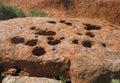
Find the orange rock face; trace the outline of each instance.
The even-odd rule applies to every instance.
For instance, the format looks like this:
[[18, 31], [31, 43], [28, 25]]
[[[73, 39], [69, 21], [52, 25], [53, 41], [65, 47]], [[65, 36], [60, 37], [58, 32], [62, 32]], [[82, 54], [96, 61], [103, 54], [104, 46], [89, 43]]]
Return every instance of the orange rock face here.
[[[1, 74], [5, 72], [15, 70], [14, 74], [16, 76], [22, 76], [24, 75], [36, 77], [41, 77], [58, 78], [63, 77], [71, 79], [71, 83], [109, 83], [111, 79], [111, 78], [115, 78], [119, 77], [120, 73], [120, 39], [120, 27], [119, 27], [112, 25], [106, 21], [102, 20], [95, 19], [77, 18], [72, 19], [68, 18], [63, 18], [65, 19], [60, 18], [56, 19], [52, 18], [42, 18], [36, 17], [31, 18], [29, 17], [27, 18], [21, 18], [13, 19], [6, 21], [0, 21], [0, 72]], [[13, 74], [10, 73], [10, 75], [13, 75]]]

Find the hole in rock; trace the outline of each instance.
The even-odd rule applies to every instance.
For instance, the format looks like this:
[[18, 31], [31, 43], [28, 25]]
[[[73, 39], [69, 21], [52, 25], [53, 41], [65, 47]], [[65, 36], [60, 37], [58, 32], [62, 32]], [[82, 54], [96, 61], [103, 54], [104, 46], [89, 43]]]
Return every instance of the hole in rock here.
[[37, 34], [35, 37], [38, 38]]
[[106, 44], [104, 43], [101, 44], [103, 45], [101, 46], [106, 47]]
[[60, 40], [66, 39], [65, 38], [65, 37], [61, 37]]
[[88, 30], [100, 30], [102, 28], [100, 26], [88, 24], [84, 24], [86, 25], [85, 29]]
[[54, 40], [52, 41], [48, 41], [48, 44], [51, 45], [56, 45], [60, 43], [62, 41], [58, 40]]
[[78, 40], [76, 39], [72, 41], [74, 44], [78, 44]]
[[12, 38], [11, 37], [11, 42], [15, 44], [24, 43], [25, 39], [19, 36], [17, 36]]
[[20, 29], [23, 29], [23, 27], [20, 27]]
[[48, 23], [55, 24], [57, 23], [54, 21], [48, 21]]
[[60, 23], [65, 23], [65, 20], [60, 20]]
[[54, 40], [54, 37], [49, 37], [46, 39], [50, 40]]
[[56, 49], [56, 47], [53, 47], [52, 50], [55, 51]]
[[30, 27], [31, 30], [35, 30], [37, 28], [35, 27]]
[[92, 42], [88, 40], [84, 41], [83, 40], [82, 45], [85, 47], [91, 48], [92, 46]]
[[95, 34], [94, 34], [90, 32], [86, 32], [85, 34], [90, 37], [95, 37]]
[[82, 35], [82, 33], [77, 33], [78, 35]]
[[43, 49], [45, 48], [39, 47], [35, 47], [32, 51], [32, 53], [36, 56], [40, 56], [45, 54], [47, 52]]
[[38, 39], [34, 39], [27, 41], [25, 44], [25, 45], [34, 46], [37, 44]]
[[72, 23], [68, 22], [67, 22], [64, 24], [71, 26], [72, 26]]
[[41, 35], [48, 36], [52, 36], [56, 35], [56, 32], [52, 31], [44, 31], [42, 30], [34, 34]]
[[14, 75], [14, 76], [18, 76], [18, 75], [21, 71], [22, 70], [18, 67], [15, 67], [16, 71]]

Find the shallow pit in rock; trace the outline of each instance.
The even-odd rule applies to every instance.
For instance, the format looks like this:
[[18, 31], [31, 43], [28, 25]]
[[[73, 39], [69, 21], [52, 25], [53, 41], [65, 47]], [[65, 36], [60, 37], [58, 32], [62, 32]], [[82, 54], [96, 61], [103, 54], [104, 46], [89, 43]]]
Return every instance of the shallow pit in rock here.
[[82, 45], [85, 47], [90, 48], [92, 47], [92, 42], [88, 40], [84, 40], [86, 41], [82, 41]]
[[16, 37], [11, 38], [11, 42], [15, 44], [24, 43], [25, 41], [25, 39], [24, 38], [19, 36], [14, 36]]
[[38, 39], [32, 39], [30, 40], [29, 40], [24, 44], [30, 46], [35, 46], [37, 43]]
[[60, 43], [62, 41], [55, 39], [57, 40], [48, 41], [48, 44], [51, 45], [56, 45]]
[[88, 30], [100, 30], [102, 28], [100, 26], [88, 24], [83, 24], [86, 25], [85, 29]]
[[32, 54], [36, 56], [40, 56], [45, 54], [46, 52], [44, 48], [42, 47], [36, 47], [32, 50]]
[[52, 36], [56, 35], [56, 32], [52, 31], [47, 31], [41, 30], [36, 33], [34, 34], [39, 35], [48, 36]]

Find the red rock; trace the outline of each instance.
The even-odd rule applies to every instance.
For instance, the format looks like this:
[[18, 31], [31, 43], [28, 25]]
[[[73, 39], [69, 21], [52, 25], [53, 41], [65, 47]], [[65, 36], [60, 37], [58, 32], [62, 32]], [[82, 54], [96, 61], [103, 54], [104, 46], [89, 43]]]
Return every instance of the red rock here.
[[[30, 76], [37, 77], [47, 77], [54, 78], [54, 77], [58, 78], [62, 77], [69, 78], [71, 79], [72, 83], [107, 83], [111, 80], [111, 76], [113, 78], [119, 78], [120, 64], [120, 27], [114, 26], [116, 25], [112, 26], [106, 21], [101, 21], [98, 19], [75, 18], [74, 19], [64, 18], [65, 22], [60, 23], [62, 22], [59, 21], [63, 19], [45, 18], [41, 18], [37, 17], [33, 18], [27, 17], [29, 18], [19, 18], [6, 21], [0, 21], [0, 67], [4, 69], [0, 71], [1, 72], [3, 72], [11, 68], [16, 68], [18, 72], [18, 76], [21, 71], [27, 72]], [[19, 40], [21, 41], [22, 38], [22, 42], [13, 43]], [[48, 21], [55, 21], [55, 23], [54, 24]], [[70, 24], [72, 25], [67, 25], [66, 22], [72, 23]], [[35, 27], [35, 28], [31, 30], [31, 27]], [[35, 42], [30, 40], [38, 40]], [[91, 33], [89, 34], [85, 34], [89, 32]], [[14, 37], [14, 41], [10, 41], [13, 39]], [[26, 42], [30, 42], [27, 45]]]

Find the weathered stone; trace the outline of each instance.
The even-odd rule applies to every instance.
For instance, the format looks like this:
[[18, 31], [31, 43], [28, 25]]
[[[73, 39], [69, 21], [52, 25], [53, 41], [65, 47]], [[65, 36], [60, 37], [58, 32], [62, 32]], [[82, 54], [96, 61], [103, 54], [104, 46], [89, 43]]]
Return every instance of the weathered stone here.
[[23, 77], [15, 76], [17, 77], [12, 76], [8, 76], [4, 78], [2, 82], [3, 83], [61, 83], [61, 82], [54, 79], [46, 78], [39, 78], [35, 77], [37, 78], [33, 77]]
[[[6, 21], [1, 21], [0, 24], [0, 73], [1, 73], [8, 70], [8, 69], [13, 68], [17, 69], [17, 74], [21, 76], [22, 71], [26, 72], [25, 76], [27, 73], [31, 76], [37, 77], [41, 77], [60, 78], [60, 77], [71, 78], [72, 83], [109, 83], [112, 77], [117, 79], [120, 75], [120, 35], [120, 27], [118, 27], [114, 25], [110, 26], [112, 25], [106, 21], [100, 21], [99, 19], [95, 19], [77, 18], [72, 19], [66, 18], [64, 22], [59, 22], [64, 19], [42, 18], [38, 18], [40, 17], [32, 18], [28, 17], [26, 18], [19, 18]], [[69, 25], [65, 23], [69, 23], [71, 25]], [[31, 27], [35, 27], [32, 30]], [[17, 41], [19, 40], [23, 42], [21, 42]], [[52, 22], [54, 21], [55, 23]]]

